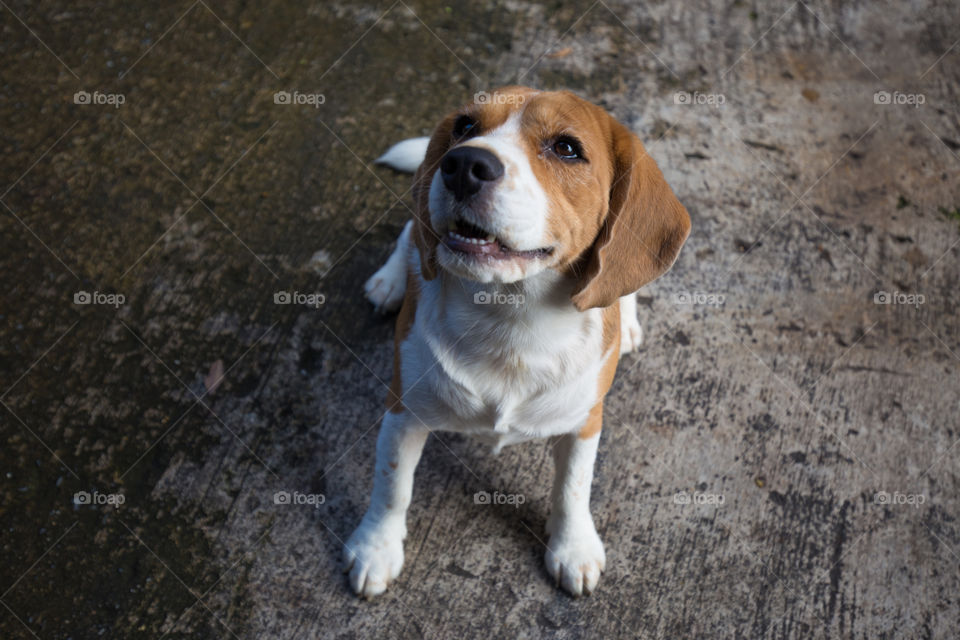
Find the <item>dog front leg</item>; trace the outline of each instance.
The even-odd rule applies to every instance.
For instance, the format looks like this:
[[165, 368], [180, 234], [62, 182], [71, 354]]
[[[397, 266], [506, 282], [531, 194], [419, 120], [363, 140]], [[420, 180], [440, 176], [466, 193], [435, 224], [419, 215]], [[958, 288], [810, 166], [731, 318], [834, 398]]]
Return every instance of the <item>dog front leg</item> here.
[[546, 526], [549, 537], [548, 547], [545, 556], [547, 570], [557, 583], [574, 596], [591, 593], [597, 585], [601, 573], [605, 567], [605, 554], [603, 545], [596, 531], [589, 508], [590, 494], [594, 463], [600, 435], [598, 431], [585, 438], [577, 434], [568, 434], [560, 437], [554, 446], [555, 478], [552, 493], [552, 508]]
[[399, 575], [404, 562], [403, 541], [406, 535], [406, 513], [411, 500], [414, 472], [429, 432], [424, 426], [413, 425], [407, 411], [398, 413], [388, 412], [384, 418], [377, 441], [373, 491], [370, 504], [360, 524], [346, 543], [344, 549], [345, 572], [349, 571], [350, 585], [359, 596], [372, 597], [384, 592], [391, 581]]

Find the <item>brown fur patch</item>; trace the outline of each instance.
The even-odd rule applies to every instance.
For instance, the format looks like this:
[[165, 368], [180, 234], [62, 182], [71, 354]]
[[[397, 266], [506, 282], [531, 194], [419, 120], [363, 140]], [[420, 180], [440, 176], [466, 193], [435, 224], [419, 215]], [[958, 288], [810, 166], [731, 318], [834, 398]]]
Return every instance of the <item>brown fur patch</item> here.
[[591, 408], [587, 419], [584, 425], [578, 434], [578, 438], [583, 439], [588, 439], [594, 436], [600, 432], [602, 428], [603, 404], [602, 400]]
[[610, 190], [609, 210], [592, 248], [584, 257], [584, 272], [572, 297], [574, 304], [581, 310], [612, 305], [619, 297], [633, 292], [666, 272], [676, 259], [690, 231], [690, 217], [666, 182], [660, 170], [637, 137], [625, 127], [609, 116], [611, 155], [614, 162], [614, 178]]
[[[523, 126], [533, 171], [546, 193], [550, 203], [547, 225], [548, 238], [543, 243], [558, 246], [562, 253], [556, 268], [565, 272], [576, 267], [581, 255], [589, 249], [600, 230], [607, 212], [610, 187], [613, 180], [613, 164], [610, 159], [609, 117], [604, 110], [568, 92], [550, 92], [537, 97], [524, 113]], [[565, 162], [543, 151], [543, 143], [560, 135], [568, 135], [578, 140], [582, 146], [584, 161]], [[546, 162], [538, 159], [537, 155], [549, 158]]]
[[620, 308], [619, 302], [603, 309], [603, 342], [602, 353], [608, 354], [598, 378], [597, 395], [597, 402], [592, 408], [584, 425], [578, 434], [580, 439], [587, 439], [599, 433], [602, 427], [603, 409], [603, 401], [614, 379], [619, 359], [620, 325]]
[[404, 299], [396, 321], [394, 339], [393, 372], [390, 387], [387, 395], [386, 404], [389, 411], [393, 413], [401, 413], [405, 408], [402, 402], [403, 393], [400, 350], [401, 345], [411, 331], [415, 318], [419, 291], [417, 278], [408, 270], [406, 287]]

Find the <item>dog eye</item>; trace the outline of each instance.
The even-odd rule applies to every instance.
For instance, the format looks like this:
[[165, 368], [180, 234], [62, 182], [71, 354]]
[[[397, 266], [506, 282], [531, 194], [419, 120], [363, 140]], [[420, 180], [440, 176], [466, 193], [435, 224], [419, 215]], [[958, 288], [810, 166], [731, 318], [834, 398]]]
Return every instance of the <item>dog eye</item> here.
[[458, 118], [455, 122], [453, 130], [453, 136], [456, 138], [461, 138], [469, 134], [477, 133], [478, 123], [474, 119], [469, 116], [463, 115]]
[[562, 137], [555, 141], [553, 145], [553, 150], [561, 159], [568, 160], [572, 160], [583, 159], [582, 150], [578, 141], [572, 138]]

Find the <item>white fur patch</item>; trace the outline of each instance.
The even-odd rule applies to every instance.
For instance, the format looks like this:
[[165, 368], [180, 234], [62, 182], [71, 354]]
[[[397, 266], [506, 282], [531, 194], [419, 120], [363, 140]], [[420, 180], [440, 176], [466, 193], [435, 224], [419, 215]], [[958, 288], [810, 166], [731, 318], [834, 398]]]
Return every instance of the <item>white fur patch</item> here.
[[429, 432], [419, 426], [410, 424], [410, 416], [392, 413], [385, 415], [378, 438], [373, 490], [370, 505], [360, 524], [344, 545], [344, 570], [349, 573], [351, 587], [359, 596], [372, 597], [381, 594], [399, 574], [404, 563], [403, 540], [406, 536], [406, 513], [411, 499], [414, 471]]
[[643, 338], [643, 332], [637, 314], [637, 307], [636, 294], [632, 293], [620, 298], [619, 302], [620, 308], [620, 355], [637, 350], [641, 346]]
[[384, 265], [372, 276], [366, 282], [364, 288], [367, 299], [382, 313], [391, 312], [399, 309], [405, 293], [407, 274], [407, 263], [410, 246], [410, 237], [413, 221], [408, 221], [397, 241], [396, 247]]
[[547, 523], [547, 531], [550, 536], [545, 557], [547, 570], [557, 583], [572, 595], [577, 596], [591, 593], [595, 588], [605, 567], [605, 552], [589, 511], [589, 501], [593, 470], [600, 434], [583, 440], [574, 435], [564, 436], [555, 446], [554, 452], [556, 475], [552, 496], [552, 511]]
[[399, 171], [410, 173], [414, 173], [425, 158], [430, 137], [418, 137], [402, 141], [391, 146], [385, 153], [374, 161], [378, 164], [383, 164]]

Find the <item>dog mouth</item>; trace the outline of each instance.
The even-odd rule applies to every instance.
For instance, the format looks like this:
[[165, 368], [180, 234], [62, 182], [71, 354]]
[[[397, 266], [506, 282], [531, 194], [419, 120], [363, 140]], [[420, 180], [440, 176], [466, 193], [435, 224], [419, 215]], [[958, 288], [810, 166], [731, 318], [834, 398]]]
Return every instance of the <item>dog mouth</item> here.
[[549, 256], [553, 250], [552, 246], [530, 250], [514, 250], [509, 247], [493, 234], [485, 230], [479, 226], [458, 216], [449, 226], [446, 234], [443, 239], [444, 246], [457, 253], [499, 259], [509, 259], [514, 258], [533, 259]]

